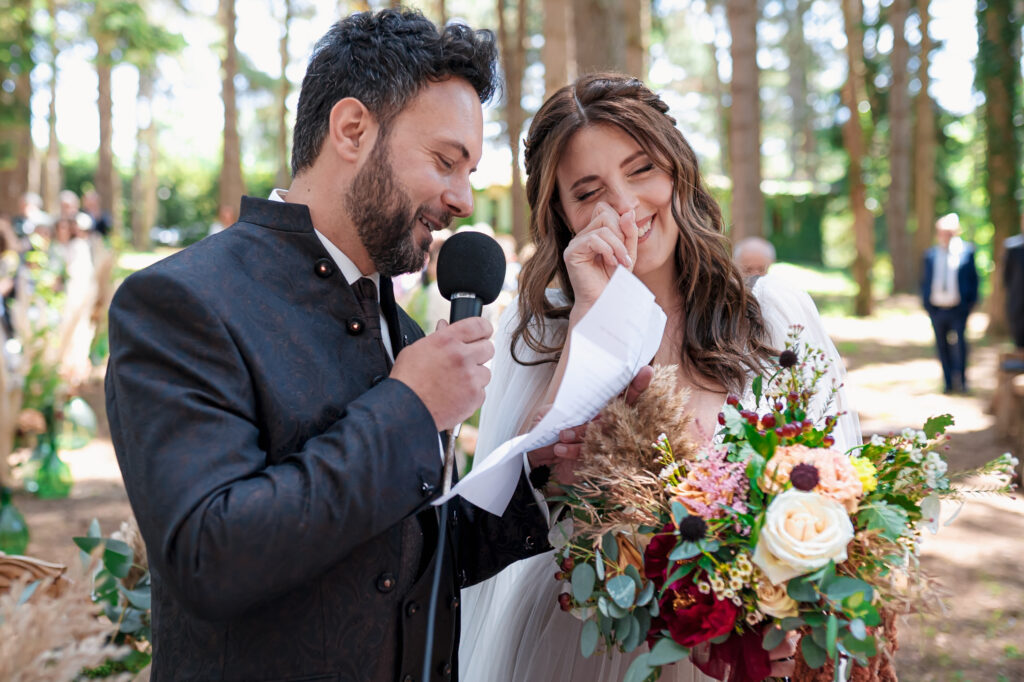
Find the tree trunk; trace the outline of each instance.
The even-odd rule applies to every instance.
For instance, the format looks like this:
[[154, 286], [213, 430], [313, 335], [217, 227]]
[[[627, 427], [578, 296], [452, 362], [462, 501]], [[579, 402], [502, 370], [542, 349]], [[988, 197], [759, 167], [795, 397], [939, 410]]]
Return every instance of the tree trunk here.
[[935, 205], [936, 185], [935, 181], [936, 129], [934, 106], [928, 91], [930, 84], [928, 70], [933, 44], [928, 33], [930, 19], [929, 0], [917, 0], [917, 5], [921, 35], [918, 75], [920, 90], [915, 99], [914, 156], [914, 199], [916, 228], [913, 241], [913, 253], [910, 260], [914, 283], [920, 280], [924, 252], [931, 244], [935, 219]]
[[650, 0], [625, 0], [622, 4], [624, 10], [625, 48], [625, 73], [646, 81], [648, 73], [648, 38], [651, 31]]
[[573, 0], [574, 35], [582, 39], [576, 40], [576, 51], [577, 71], [579, 75], [608, 70], [622, 72], [626, 71], [624, 16], [623, 9], [617, 0]]
[[446, 4], [445, 0], [437, 0], [437, 4], [438, 26], [443, 27], [447, 22], [447, 15]]
[[849, 112], [849, 117], [842, 127], [842, 137], [849, 159], [849, 186], [856, 253], [853, 265], [853, 275], [858, 288], [855, 298], [854, 311], [857, 316], [870, 316], [873, 307], [871, 270], [874, 262], [874, 219], [866, 205], [866, 191], [862, 175], [862, 162], [865, 146], [860, 109], [864, 91], [864, 61], [861, 28], [862, 0], [841, 0], [847, 39], [847, 55], [848, 77], [841, 91], [842, 100]]
[[234, 80], [237, 73], [237, 48], [235, 43], [236, 21], [235, 0], [219, 0], [219, 16], [225, 34], [225, 49], [222, 61], [222, 95], [224, 111], [224, 122], [222, 162], [220, 177], [219, 206], [227, 206], [237, 213], [244, 190], [240, 156], [240, 141], [237, 120], [236, 94]]
[[1021, 80], [1020, 55], [1018, 49], [1020, 37], [1020, 19], [1014, 12], [1014, 0], [988, 0], [978, 3], [978, 21], [979, 49], [977, 61], [977, 80], [985, 96], [983, 111], [986, 148], [986, 185], [988, 196], [989, 217], [993, 225], [993, 260], [997, 265], [991, 281], [991, 296], [988, 302], [989, 324], [988, 333], [1002, 336], [1007, 333], [1002, 272], [1005, 240], [1020, 229], [1021, 210], [1014, 193], [1020, 189], [1021, 154], [1013, 117], [1021, 112], [1017, 90]]
[[729, 150], [730, 168], [733, 184], [731, 209], [732, 227], [731, 236], [734, 243], [745, 237], [762, 235], [764, 204], [760, 186], [761, 178], [759, 73], [756, 58], [758, 9], [756, 0], [727, 0], [726, 8], [732, 41], [731, 46], [732, 66]]
[[[111, 75], [113, 63], [112, 54], [115, 38], [104, 30], [102, 12], [98, 6], [94, 15], [93, 37], [97, 46], [96, 67], [98, 82], [99, 146], [95, 182], [96, 190], [100, 196], [101, 208], [115, 219], [115, 175], [112, 142], [113, 133], [112, 124], [112, 108]], [[113, 234], [117, 236], [119, 231], [116, 224], [113, 228]]]
[[156, 221], [157, 195], [157, 180], [156, 167], [158, 151], [157, 144], [157, 131], [153, 108], [155, 77], [152, 67], [139, 69], [139, 90], [137, 107], [142, 113], [142, 122], [137, 131], [136, 144], [135, 170], [132, 181], [132, 195], [131, 227], [133, 248], [138, 251], [145, 251], [151, 248], [150, 232]]
[[49, 43], [51, 62], [50, 99], [48, 113], [49, 138], [46, 156], [43, 164], [42, 181], [42, 197], [45, 210], [54, 214], [58, 209], [59, 201], [58, 196], [62, 183], [61, 176], [59, 142], [57, 134], [56, 117], [57, 68], [57, 57], [58, 53], [56, 44], [57, 22], [57, 13], [56, 0], [48, 0], [47, 4], [50, 21]]
[[505, 67], [506, 83], [506, 97], [505, 110], [508, 139], [512, 155], [512, 233], [518, 250], [528, 243], [529, 239], [525, 190], [520, 169], [520, 147], [519, 140], [525, 119], [525, 114], [522, 108], [522, 84], [525, 68], [525, 51], [527, 0], [517, 0], [516, 15], [516, 23], [514, 33], [510, 34], [506, 19], [506, 0], [498, 0], [498, 13], [500, 46]]
[[545, 68], [545, 99], [562, 87], [575, 79], [575, 45], [569, 30], [573, 23], [573, 6], [571, 0], [549, 0], [543, 4], [544, 19], [543, 24], [544, 43], [541, 49], [541, 60]]
[[711, 80], [710, 87], [715, 103], [715, 133], [719, 148], [719, 159], [720, 171], [724, 176], [729, 176], [729, 150], [730, 110], [726, 105], [725, 88], [720, 73], [720, 65], [717, 48], [717, 25], [714, 15], [714, 7], [721, 0], [706, 0], [705, 5], [705, 11], [714, 29], [714, 33], [707, 43], [707, 47], [711, 64], [710, 75]]
[[808, 79], [809, 49], [805, 38], [804, 25], [804, 18], [810, 6], [809, 0], [799, 0], [788, 15], [789, 30], [785, 40], [790, 61], [788, 75], [787, 92], [792, 103], [791, 125], [793, 134], [790, 146], [791, 162], [792, 166], [790, 175], [792, 179], [813, 179], [817, 175], [814, 161], [815, 143], [813, 120], [813, 113], [808, 101], [809, 90]]
[[278, 85], [277, 118], [278, 135], [277, 140], [277, 172], [274, 186], [285, 189], [290, 183], [288, 148], [287, 101], [290, 91], [290, 83], [287, 77], [287, 69], [289, 62], [288, 46], [291, 20], [293, 16], [292, 0], [284, 0], [285, 15], [282, 26], [282, 33], [279, 44], [280, 65], [281, 73]]
[[891, 58], [892, 77], [889, 98], [890, 138], [890, 182], [886, 220], [889, 252], [893, 267], [893, 292], [908, 293], [914, 291], [913, 269], [907, 265], [910, 261], [909, 238], [907, 228], [911, 179], [911, 146], [912, 132], [908, 69], [909, 47], [905, 35], [905, 23], [910, 10], [910, 0], [893, 0], [890, 10], [890, 19], [894, 40]]
[[10, 12], [8, 21], [15, 39], [13, 43], [22, 49], [21, 58], [8, 61], [0, 65], [0, 81], [13, 81], [14, 87], [12, 92], [0, 87], [0, 114], [4, 115], [0, 122], [0, 212], [13, 215], [17, 213], [21, 196], [29, 189], [29, 160], [32, 147], [30, 124], [31, 79], [29, 75], [33, 66], [30, 51], [33, 40], [31, 21], [31, 2], [27, 0], [14, 0], [11, 7], [4, 12]]

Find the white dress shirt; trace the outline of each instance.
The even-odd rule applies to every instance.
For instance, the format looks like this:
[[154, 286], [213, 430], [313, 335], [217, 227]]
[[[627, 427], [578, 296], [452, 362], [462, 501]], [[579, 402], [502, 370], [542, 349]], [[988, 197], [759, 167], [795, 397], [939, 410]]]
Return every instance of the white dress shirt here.
[[961, 254], [963, 250], [963, 241], [958, 237], [953, 237], [945, 249], [937, 248], [931, 285], [931, 304], [937, 307], [950, 308], [957, 306], [961, 300], [958, 282], [958, 272]]

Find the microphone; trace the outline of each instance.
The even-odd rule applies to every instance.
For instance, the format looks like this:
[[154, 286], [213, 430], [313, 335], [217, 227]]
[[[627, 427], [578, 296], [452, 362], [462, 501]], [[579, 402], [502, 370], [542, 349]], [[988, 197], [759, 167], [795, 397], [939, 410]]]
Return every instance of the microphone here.
[[480, 316], [482, 307], [493, 302], [500, 292], [504, 281], [506, 266], [504, 254], [500, 246], [493, 238], [478, 232], [458, 232], [446, 240], [439, 251], [437, 266], [437, 282], [439, 290], [443, 297], [451, 302], [450, 323], [470, 317]]
[[[483, 305], [492, 303], [501, 291], [506, 267], [504, 252], [494, 239], [482, 233], [465, 231], [456, 233], [447, 239], [439, 251], [437, 265], [437, 285], [442, 296], [451, 302], [450, 323], [481, 315]], [[430, 661], [433, 654], [434, 630], [442, 560], [445, 551], [449, 502], [444, 502], [439, 512], [439, 526], [438, 547], [435, 558], [431, 592], [428, 607], [428, 617], [422, 675], [424, 681], [430, 680]], [[443, 494], [448, 494], [451, 487], [454, 458], [454, 445], [461, 428], [461, 422], [450, 432], [445, 453], [442, 487]]]

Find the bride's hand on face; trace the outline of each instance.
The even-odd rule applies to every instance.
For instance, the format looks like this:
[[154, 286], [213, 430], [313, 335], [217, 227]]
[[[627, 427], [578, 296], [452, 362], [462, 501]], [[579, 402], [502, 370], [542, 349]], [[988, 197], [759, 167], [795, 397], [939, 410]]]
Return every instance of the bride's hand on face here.
[[595, 206], [590, 222], [575, 234], [563, 254], [575, 297], [575, 307], [584, 312], [594, 303], [612, 276], [617, 266], [621, 265], [632, 271], [636, 257], [638, 234], [634, 210], [629, 210], [620, 216], [608, 203], [598, 202]]

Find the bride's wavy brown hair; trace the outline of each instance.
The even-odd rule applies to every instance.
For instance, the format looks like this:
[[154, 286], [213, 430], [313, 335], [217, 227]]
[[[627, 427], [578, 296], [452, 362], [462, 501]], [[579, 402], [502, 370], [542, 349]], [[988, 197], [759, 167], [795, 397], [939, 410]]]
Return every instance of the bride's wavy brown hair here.
[[[575, 297], [562, 255], [572, 237], [559, 202], [556, 175], [557, 164], [571, 137], [584, 127], [600, 124], [616, 126], [631, 136], [658, 167], [671, 176], [675, 195], [671, 210], [680, 235], [674, 256], [685, 323], [679, 360], [682, 368], [731, 391], [742, 392], [749, 372], [759, 372], [773, 353], [761, 311], [730, 257], [719, 207], [704, 186], [695, 153], [677, 128], [666, 104], [639, 80], [619, 74], [599, 73], [584, 76], [553, 94], [534, 116], [526, 143], [527, 198], [531, 209], [531, 235], [536, 247], [535, 254], [523, 265], [519, 303], [519, 322], [513, 334], [512, 357], [522, 365], [557, 361], [565, 339], [545, 343], [547, 322], [568, 316]], [[548, 301], [544, 289], [554, 281], [569, 299], [569, 305], [557, 306]], [[520, 361], [515, 349], [521, 341], [544, 358], [535, 362]]]

